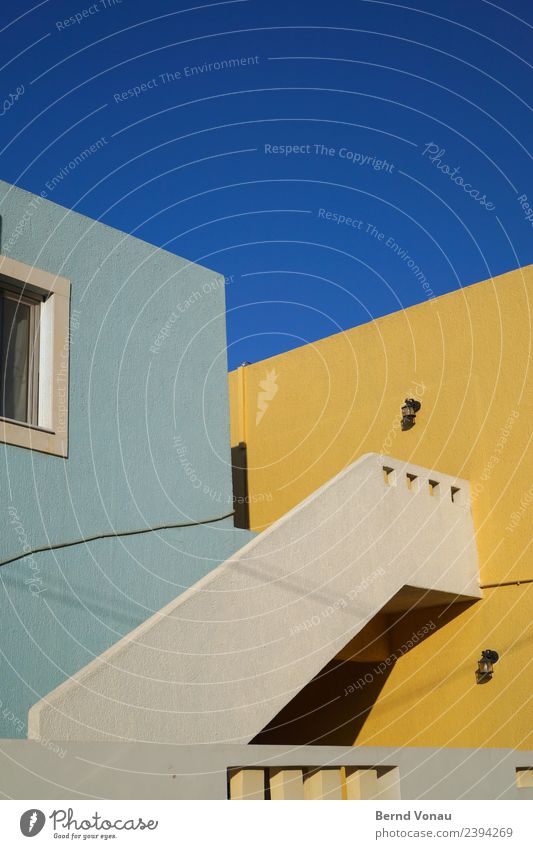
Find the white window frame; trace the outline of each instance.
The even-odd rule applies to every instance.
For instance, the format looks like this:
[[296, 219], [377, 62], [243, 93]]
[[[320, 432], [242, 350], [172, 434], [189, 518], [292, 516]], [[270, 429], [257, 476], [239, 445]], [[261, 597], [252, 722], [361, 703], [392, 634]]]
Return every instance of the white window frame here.
[[67, 458], [68, 454], [69, 351], [70, 280], [5, 256], [0, 255], [0, 287], [3, 282], [28, 296], [36, 295], [43, 299], [40, 308], [38, 414], [36, 424], [20, 423], [0, 417], [0, 442]]

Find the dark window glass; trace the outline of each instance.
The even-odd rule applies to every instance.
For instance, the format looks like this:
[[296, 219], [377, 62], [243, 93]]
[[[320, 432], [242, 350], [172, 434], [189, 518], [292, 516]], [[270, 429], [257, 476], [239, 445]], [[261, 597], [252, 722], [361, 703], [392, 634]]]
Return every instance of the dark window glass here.
[[37, 314], [38, 306], [27, 299], [22, 299], [9, 292], [0, 291], [0, 416], [17, 421], [36, 424], [37, 405], [37, 352], [36, 335], [38, 327]]

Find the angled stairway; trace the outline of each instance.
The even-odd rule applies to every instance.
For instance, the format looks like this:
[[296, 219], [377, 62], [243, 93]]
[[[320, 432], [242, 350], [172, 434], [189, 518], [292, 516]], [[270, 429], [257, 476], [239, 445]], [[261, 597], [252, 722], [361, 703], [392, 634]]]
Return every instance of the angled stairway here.
[[180, 743], [246, 743], [253, 739], [268, 723], [394, 596], [396, 604], [451, 602], [480, 598], [476, 551], [467, 482], [381, 455], [367, 454], [348, 467], [216, 569], [39, 702], [29, 712], [29, 737], [62, 740], [146, 741]]

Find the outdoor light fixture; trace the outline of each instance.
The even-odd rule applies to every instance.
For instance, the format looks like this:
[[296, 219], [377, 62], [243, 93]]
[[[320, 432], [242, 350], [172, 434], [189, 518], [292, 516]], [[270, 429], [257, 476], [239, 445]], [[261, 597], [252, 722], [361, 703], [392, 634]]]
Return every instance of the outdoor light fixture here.
[[478, 663], [478, 668], [476, 671], [476, 680], [478, 684], [483, 684], [489, 682], [492, 678], [494, 664], [498, 661], [499, 657], [498, 653], [493, 650], [482, 650], [482, 655]]
[[416, 413], [421, 409], [421, 403], [412, 398], [405, 398], [405, 404], [402, 406], [401, 411], [402, 416], [401, 427], [402, 431], [406, 431], [412, 428], [415, 423]]

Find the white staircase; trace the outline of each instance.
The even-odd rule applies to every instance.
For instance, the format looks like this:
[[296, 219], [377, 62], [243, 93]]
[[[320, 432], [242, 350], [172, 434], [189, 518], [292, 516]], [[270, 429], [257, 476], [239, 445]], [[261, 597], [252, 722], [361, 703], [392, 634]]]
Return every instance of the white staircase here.
[[62, 740], [99, 740], [183, 743], [247, 743], [395, 596], [395, 604], [430, 603], [480, 598], [478, 567], [467, 482], [390, 458], [369, 453], [343, 471], [221, 565], [30, 709], [28, 737]]

